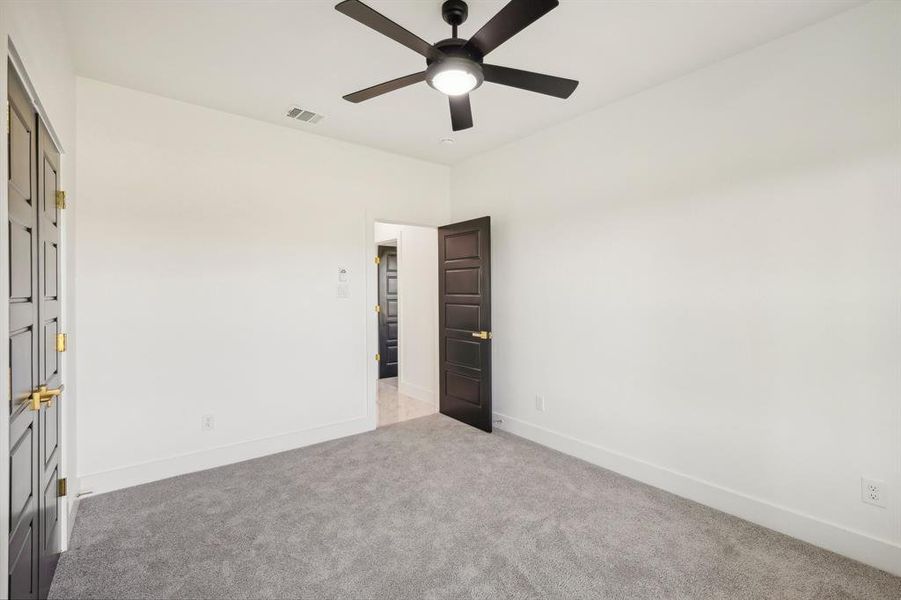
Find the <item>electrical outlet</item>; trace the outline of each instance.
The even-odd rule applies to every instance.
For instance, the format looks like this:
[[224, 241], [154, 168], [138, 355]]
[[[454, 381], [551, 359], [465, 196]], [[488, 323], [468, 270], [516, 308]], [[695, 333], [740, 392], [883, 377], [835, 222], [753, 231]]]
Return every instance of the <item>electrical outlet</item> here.
[[886, 507], [885, 496], [885, 486], [884, 482], [865, 478], [861, 478], [861, 498], [863, 502], [884, 508]]
[[535, 397], [535, 409], [540, 412], [545, 412], [545, 401], [543, 396], [538, 393]]
[[215, 427], [214, 416], [212, 415], [202, 415], [201, 426], [202, 431], [213, 431]]

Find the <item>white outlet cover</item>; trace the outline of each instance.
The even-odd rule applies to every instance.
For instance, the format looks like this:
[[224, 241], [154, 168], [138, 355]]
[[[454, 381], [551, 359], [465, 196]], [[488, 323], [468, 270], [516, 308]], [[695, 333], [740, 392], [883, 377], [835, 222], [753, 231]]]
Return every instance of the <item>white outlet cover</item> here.
[[861, 500], [865, 503], [884, 508], [886, 507], [885, 488], [885, 482], [872, 479], [865, 478], [861, 478]]
[[201, 427], [202, 431], [210, 431], [214, 430], [215, 425], [214, 416], [212, 415], [203, 415], [201, 421]]

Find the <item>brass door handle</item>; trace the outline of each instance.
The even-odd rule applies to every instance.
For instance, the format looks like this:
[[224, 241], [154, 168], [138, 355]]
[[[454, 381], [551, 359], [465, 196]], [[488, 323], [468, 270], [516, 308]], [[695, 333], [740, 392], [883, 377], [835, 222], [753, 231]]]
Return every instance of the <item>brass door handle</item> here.
[[485, 331], [481, 331], [477, 332], [472, 332], [472, 337], [478, 338], [483, 340], [487, 340], [492, 338], [492, 336], [491, 332]]
[[62, 387], [54, 389], [49, 389], [45, 386], [40, 386], [40, 388], [31, 394], [31, 409], [35, 411], [40, 411], [42, 403], [46, 403], [48, 407], [51, 407], [53, 399], [62, 393]]

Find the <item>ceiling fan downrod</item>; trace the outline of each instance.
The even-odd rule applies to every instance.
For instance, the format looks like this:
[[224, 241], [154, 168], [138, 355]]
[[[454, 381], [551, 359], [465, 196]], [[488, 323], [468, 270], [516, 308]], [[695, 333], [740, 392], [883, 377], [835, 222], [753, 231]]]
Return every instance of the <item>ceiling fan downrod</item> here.
[[468, 6], [466, 2], [462, 0], [446, 0], [442, 5], [442, 17], [452, 28], [452, 38], [458, 38], [457, 32], [458, 26], [464, 23], [468, 16]]

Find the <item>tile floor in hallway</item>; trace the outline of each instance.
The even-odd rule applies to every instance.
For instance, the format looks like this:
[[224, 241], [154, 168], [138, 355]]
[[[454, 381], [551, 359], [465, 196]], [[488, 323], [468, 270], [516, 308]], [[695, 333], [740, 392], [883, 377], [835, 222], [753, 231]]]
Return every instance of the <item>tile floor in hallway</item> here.
[[401, 393], [398, 387], [398, 377], [380, 379], [378, 383], [378, 396], [377, 400], [378, 414], [378, 427], [426, 416], [438, 412], [437, 406]]

